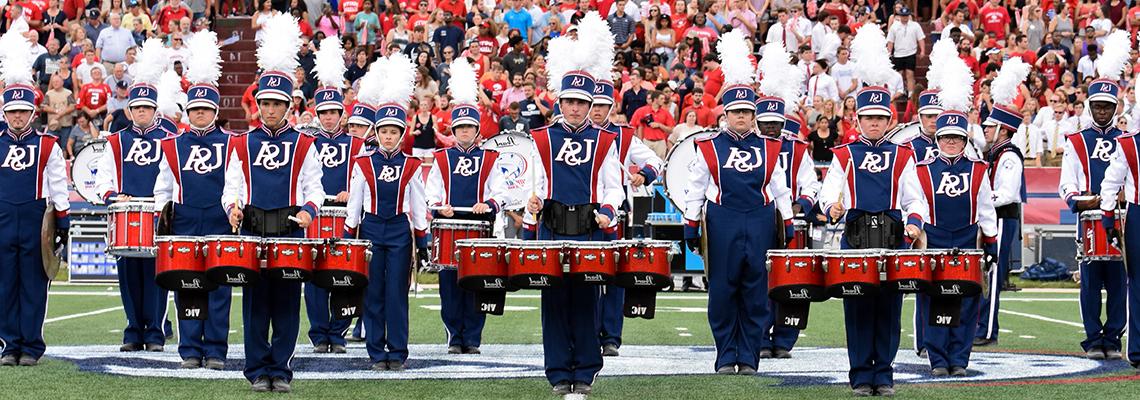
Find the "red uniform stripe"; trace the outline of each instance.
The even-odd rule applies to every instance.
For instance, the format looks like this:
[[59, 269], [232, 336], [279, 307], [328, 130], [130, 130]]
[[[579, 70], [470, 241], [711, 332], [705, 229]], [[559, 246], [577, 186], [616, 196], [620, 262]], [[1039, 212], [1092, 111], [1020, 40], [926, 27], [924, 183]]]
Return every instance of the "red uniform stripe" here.
[[1137, 199], [1140, 199], [1140, 164], [1137, 163], [1140, 159], [1138, 156], [1137, 144], [1134, 136], [1120, 138], [1119, 143], [1124, 154], [1128, 167], [1133, 179], [1134, 193], [1135, 198], [1130, 200], [1137, 203]]
[[178, 154], [175, 139], [171, 139], [169, 140], [162, 140], [160, 143], [162, 152], [163, 152], [168, 165], [174, 177], [175, 183], [179, 186], [177, 203], [183, 203], [182, 195], [180, 174]]
[[305, 159], [310, 148], [315, 139], [315, 137], [299, 134], [296, 143], [296, 148], [293, 155], [294, 156], [293, 163], [291, 170], [290, 181], [290, 193], [294, 198], [292, 204], [300, 205], [304, 203], [303, 194], [298, 193], [297, 189], [300, 184], [299, 178]]
[[[599, 176], [599, 172], [604, 162], [609, 149], [613, 146], [615, 135], [603, 134], [599, 132], [597, 145], [595, 149], [595, 156], [592, 165], [591, 182], [591, 203], [599, 203], [599, 194], [597, 188], [597, 180]], [[624, 161], [618, 161], [622, 163], [624, 169]]]
[[445, 199], [444, 200], [444, 204], [450, 204], [450, 176], [451, 176], [449, 155], [446, 149], [436, 151], [434, 161], [439, 169], [442, 179]]
[[[552, 198], [552, 183], [553, 179], [551, 166], [552, 150], [547, 129], [533, 131], [532, 137], [535, 142], [541, 162], [547, 176], [546, 183], [547, 194], [546, 198]], [[538, 166], [530, 166], [533, 168]]]
[[697, 146], [703, 156], [705, 162], [708, 169], [714, 185], [717, 187], [717, 193], [715, 202], [719, 204], [721, 195], [721, 188], [719, 180], [719, 159], [715, 148], [710, 140], [697, 141]]
[[476, 194], [477, 202], [486, 202], [485, 195], [490, 192], [486, 188], [490, 173], [492, 172], [499, 154], [497, 151], [489, 150], [484, 150], [483, 155], [483, 159], [479, 174], [477, 193]]
[[931, 222], [937, 222], [934, 203], [934, 194], [935, 190], [931, 174], [927, 165], [918, 165], [916, 171], [919, 181], [929, 205], [929, 216]]
[[123, 160], [122, 156], [121, 135], [117, 133], [109, 136], [108, 140], [115, 162], [114, 162], [116, 169], [116, 191], [120, 191], [122, 187], [122, 164]]
[[1084, 172], [1085, 182], [1084, 191], [1088, 191], [1091, 187], [1091, 182], [1089, 182], [1090, 173], [1089, 168], [1089, 164], [1087, 146], [1082, 135], [1077, 133], [1069, 136], [1069, 138], [1074, 148], [1079, 156], [1078, 159], [1081, 163], [1083, 174]]

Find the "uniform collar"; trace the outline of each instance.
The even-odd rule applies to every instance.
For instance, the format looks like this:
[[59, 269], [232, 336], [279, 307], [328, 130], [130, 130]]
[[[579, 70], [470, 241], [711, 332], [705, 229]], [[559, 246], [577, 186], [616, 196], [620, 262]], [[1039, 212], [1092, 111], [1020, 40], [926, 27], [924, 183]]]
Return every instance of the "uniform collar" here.
[[189, 130], [191, 133], [199, 137], [207, 135], [216, 129], [215, 123], [212, 123], [205, 128], [198, 128], [191, 126]]
[[17, 132], [12, 130], [10, 126], [5, 130], [13, 139], [17, 141], [21, 141], [33, 135], [35, 131], [31, 128], [31, 124], [27, 127], [24, 132]]
[[326, 131], [323, 127], [319, 127], [318, 130], [321, 135], [327, 138], [331, 139], [335, 139], [344, 133], [344, 131], [340, 129], [333, 131]]
[[861, 134], [860, 135], [858, 140], [863, 143], [870, 146], [877, 147], [889, 141], [885, 135], [881, 138], [877, 140], [873, 140]]
[[1103, 129], [1099, 127], [1094, 123], [1087, 128], [1093, 132], [1099, 135], [1106, 136], [1112, 135], [1116, 132], [1112, 132], [1117, 129], [1111, 125]]
[[991, 155], [995, 154], [1002, 149], [1010, 145], [1012, 138], [1008, 138], [1001, 141], [997, 142], [991, 146], [989, 152]]
[[270, 129], [267, 125], [263, 124], [258, 128], [267, 134], [272, 137], [277, 137], [281, 135], [292, 128], [292, 127], [289, 123], [285, 123], [279, 128], [275, 130]]
[[587, 122], [583, 122], [580, 126], [576, 128], [567, 123], [564, 118], [558, 122], [567, 132], [578, 134], [584, 132], [590, 124]]
[[746, 132], [742, 133], [738, 133], [730, 129], [723, 130], [731, 137], [735, 140], [739, 141], [747, 139], [749, 136], [758, 135], [755, 130], [751, 129]]
[[949, 156], [939, 151], [937, 157], [944, 161], [948, 164], [952, 165], [956, 163], [963, 158], [964, 152], [959, 154], [955, 156]]
[[138, 125], [132, 124], [130, 128], [131, 131], [139, 135], [145, 135], [158, 128], [160, 125], [156, 117], [149, 126], [145, 127], [139, 127]]
[[376, 152], [386, 159], [391, 159], [402, 152], [400, 148], [399, 145], [394, 149], [390, 151], [381, 146], [377, 145], [376, 148]]
[[477, 141], [472, 141], [471, 146], [464, 146], [459, 142], [457, 140], [454, 147], [458, 150], [463, 153], [470, 153], [474, 151], [478, 146]]
[[925, 129], [920, 126], [919, 128], [920, 134], [915, 138], [917, 139], [921, 139], [925, 141], [930, 144], [934, 144], [934, 141], [931, 137], [926, 134]]

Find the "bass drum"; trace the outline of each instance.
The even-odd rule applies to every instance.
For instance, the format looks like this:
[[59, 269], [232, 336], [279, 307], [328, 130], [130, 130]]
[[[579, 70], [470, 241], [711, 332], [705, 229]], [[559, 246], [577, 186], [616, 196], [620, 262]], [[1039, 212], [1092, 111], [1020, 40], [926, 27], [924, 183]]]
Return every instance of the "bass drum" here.
[[500, 154], [497, 165], [504, 177], [508, 200], [501, 208], [505, 210], [515, 210], [522, 209], [529, 198], [532, 187], [531, 161], [534, 157], [533, 150], [533, 140], [528, 133], [516, 130], [506, 130], [501, 133], [484, 140], [480, 146], [484, 149], [497, 150]]
[[71, 179], [75, 189], [87, 202], [94, 204], [103, 204], [103, 201], [95, 189], [95, 178], [100, 161], [105, 151], [109, 151], [106, 140], [100, 140], [89, 143], [85, 146], [76, 154], [71, 166]]
[[917, 122], [900, 125], [894, 130], [887, 135], [892, 143], [899, 144], [907, 144], [921, 134], [919, 128], [921, 124]]
[[684, 200], [689, 184], [689, 171], [690, 165], [697, 157], [696, 140], [716, 135], [719, 131], [712, 129], [702, 131], [696, 132], [683, 139], [671, 149], [665, 160], [663, 178], [665, 193], [669, 200], [676, 209], [684, 215], [685, 209]]

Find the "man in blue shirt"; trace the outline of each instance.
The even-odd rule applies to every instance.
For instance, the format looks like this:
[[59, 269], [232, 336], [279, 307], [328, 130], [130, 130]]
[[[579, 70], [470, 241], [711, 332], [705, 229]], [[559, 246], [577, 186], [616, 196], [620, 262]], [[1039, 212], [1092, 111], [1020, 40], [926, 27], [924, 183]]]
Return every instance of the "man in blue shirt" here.
[[520, 0], [507, 0], [507, 4], [512, 8], [505, 12], [503, 18], [510, 28], [519, 30], [524, 40], [525, 39], [529, 38], [529, 34], [533, 25], [533, 20], [531, 14], [527, 11], [520, 8]]
[[446, 60], [443, 56], [443, 49], [447, 47], [451, 47], [456, 54], [463, 39], [464, 33], [462, 29], [456, 26], [456, 24], [462, 24], [464, 19], [462, 16], [455, 16], [449, 11], [445, 11], [444, 14], [445, 21], [452, 21], [452, 23], [442, 25], [433, 32], [432, 41], [435, 45], [436, 54], [435, 55], [437, 60]]

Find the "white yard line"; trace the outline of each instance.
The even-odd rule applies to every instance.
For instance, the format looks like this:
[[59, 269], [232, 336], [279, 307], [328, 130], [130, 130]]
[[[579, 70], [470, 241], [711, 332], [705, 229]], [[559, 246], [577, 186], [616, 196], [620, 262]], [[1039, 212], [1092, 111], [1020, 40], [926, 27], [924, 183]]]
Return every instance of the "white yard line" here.
[[62, 316], [53, 318], [46, 319], [44, 322], [45, 324], [50, 323], [84, 317], [97, 315], [116, 311], [123, 310], [122, 305], [117, 307], [113, 307], [82, 313], [67, 315]]
[[[1038, 320], [1043, 321], [1056, 323], [1074, 327], [1083, 328], [1084, 326], [1080, 323], [1056, 319], [1034, 314], [1023, 313], [1004, 309], [1000, 309], [1000, 313], [1014, 315]], [[1005, 302], [1005, 299], [1001, 300]]]

